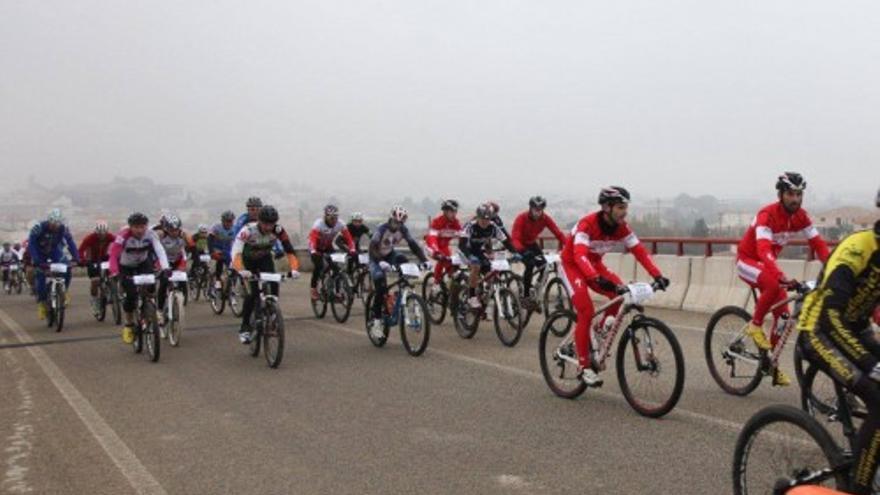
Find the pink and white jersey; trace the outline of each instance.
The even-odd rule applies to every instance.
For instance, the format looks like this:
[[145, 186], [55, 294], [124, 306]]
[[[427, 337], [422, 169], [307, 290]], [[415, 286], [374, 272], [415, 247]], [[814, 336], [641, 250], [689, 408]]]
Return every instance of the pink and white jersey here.
[[133, 236], [130, 230], [127, 226], [119, 232], [110, 248], [110, 272], [114, 275], [118, 274], [120, 266], [129, 267], [135, 267], [149, 260], [151, 254], [155, 256], [162, 269], [169, 269], [169, 264], [165, 251], [155, 232], [149, 229], [139, 238]]

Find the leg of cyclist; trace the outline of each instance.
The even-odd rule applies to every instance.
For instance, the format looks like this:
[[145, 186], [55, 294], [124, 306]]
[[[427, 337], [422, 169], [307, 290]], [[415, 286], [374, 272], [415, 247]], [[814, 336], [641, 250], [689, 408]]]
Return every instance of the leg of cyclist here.
[[387, 279], [386, 274], [378, 262], [371, 259], [369, 265], [370, 275], [373, 281], [374, 293], [371, 310], [372, 320], [370, 323], [370, 331], [374, 338], [381, 338], [384, 334], [384, 325], [381, 318], [383, 306], [385, 302], [387, 291]]
[[523, 282], [524, 295], [527, 301], [531, 302], [531, 290], [536, 269], [542, 251], [536, 243], [532, 245], [528, 246], [520, 253], [523, 257], [522, 261], [524, 265]]
[[576, 264], [567, 264], [563, 263], [560, 272], [561, 277], [571, 296], [572, 305], [577, 316], [574, 332], [574, 342], [579, 368], [579, 376], [587, 385], [594, 386], [600, 385], [602, 381], [592, 368], [592, 361], [590, 351], [591, 342], [590, 325], [594, 315], [594, 307], [589, 293], [587, 281]]
[[311, 258], [313, 265], [313, 269], [310, 282], [311, 299], [316, 302], [319, 298], [319, 294], [317, 288], [318, 282], [321, 278], [324, 266], [324, 258], [322, 252], [315, 252], [311, 254]]
[[259, 287], [257, 282], [260, 272], [274, 272], [274, 262], [272, 256], [266, 256], [256, 259], [247, 259], [243, 260], [244, 268], [253, 274], [248, 282], [249, 286], [248, 294], [243, 303], [242, 308], [242, 318], [239, 333], [239, 339], [242, 344], [249, 344], [252, 337], [251, 317], [259, 297]]
[[87, 272], [90, 282], [90, 301], [93, 312], [98, 313], [98, 289], [100, 281], [100, 263], [87, 263]]
[[756, 302], [752, 320], [749, 325], [747, 332], [753, 339], [759, 348], [767, 350], [771, 348], [763, 329], [763, 322], [772, 305], [785, 295], [785, 291], [781, 288], [779, 283], [781, 274], [773, 268], [766, 267], [764, 263], [742, 259], [737, 261], [737, 275], [749, 285], [759, 291], [759, 296]]
[[35, 269], [35, 288], [37, 295], [37, 311], [39, 319], [45, 319], [48, 310], [47, 306], [48, 294], [47, 295], [48, 290], [46, 282], [46, 272], [41, 268]]

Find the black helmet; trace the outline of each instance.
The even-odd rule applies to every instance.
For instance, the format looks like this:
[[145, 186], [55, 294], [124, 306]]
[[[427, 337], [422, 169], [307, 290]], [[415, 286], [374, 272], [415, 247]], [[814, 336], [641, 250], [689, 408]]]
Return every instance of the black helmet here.
[[264, 205], [259, 197], [254, 196], [248, 198], [246, 203], [246, 207], [261, 207]]
[[339, 211], [338, 207], [332, 204], [329, 204], [325, 206], [324, 211], [324, 215], [327, 216], [338, 217], [339, 213]]
[[228, 221], [234, 221], [235, 217], [235, 215], [232, 211], [228, 210], [225, 210], [221, 215], [221, 221], [225, 222]]
[[277, 210], [272, 205], [266, 205], [261, 207], [258, 218], [260, 222], [267, 223], [275, 223], [278, 221], [279, 217]]
[[785, 172], [779, 176], [775, 186], [778, 191], [793, 190], [798, 191], [802, 191], [806, 189], [807, 183], [801, 174], [794, 172]]
[[539, 196], [534, 196], [529, 199], [529, 207], [537, 209], [545, 209], [547, 204], [547, 200], [543, 197], [538, 195]]
[[629, 192], [624, 188], [620, 186], [610, 186], [602, 189], [599, 194], [598, 201], [600, 205], [608, 204], [629, 203], [631, 198]]
[[459, 202], [453, 199], [447, 199], [442, 202], [441, 207], [441, 211], [453, 211], [457, 212], [459, 208]]
[[491, 206], [487, 204], [480, 204], [476, 209], [476, 219], [492, 219], [494, 215], [493, 210]]
[[136, 212], [131, 214], [128, 218], [127, 222], [128, 222], [129, 226], [141, 225], [145, 225], [149, 222], [147, 216], [140, 212]]
[[169, 214], [164, 215], [162, 223], [163, 228], [168, 229], [180, 229], [182, 226], [182, 222], [178, 216], [174, 214]]

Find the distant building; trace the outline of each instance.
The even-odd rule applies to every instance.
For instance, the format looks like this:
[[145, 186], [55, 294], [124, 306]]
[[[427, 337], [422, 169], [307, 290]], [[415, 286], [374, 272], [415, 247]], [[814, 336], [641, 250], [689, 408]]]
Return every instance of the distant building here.
[[820, 214], [812, 214], [813, 221], [816, 227], [820, 229], [839, 229], [860, 230], [872, 227], [877, 219], [877, 215], [874, 211], [862, 208], [854, 207], [841, 207], [819, 213]]
[[720, 230], [727, 229], [745, 229], [750, 226], [755, 217], [755, 212], [724, 212], [719, 215], [719, 221], [710, 225], [711, 228]]

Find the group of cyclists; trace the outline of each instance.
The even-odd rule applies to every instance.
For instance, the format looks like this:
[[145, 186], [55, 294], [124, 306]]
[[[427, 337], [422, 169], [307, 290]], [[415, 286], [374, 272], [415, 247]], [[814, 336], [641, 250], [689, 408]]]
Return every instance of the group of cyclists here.
[[[591, 388], [602, 384], [590, 355], [594, 308], [591, 292], [613, 300], [624, 290], [624, 281], [603, 263], [605, 253], [622, 250], [632, 254], [661, 290], [671, 285], [626, 221], [631, 195], [621, 186], [608, 186], [598, 192], [598, 209], [585, 215], [565, 234], [546, 211], [547, 200], [540, 196], [530, 197], [527, 208], [516, 216], [510, 233], [499, 216], [500, 206], [491, 200], [478, 205], [466, 221], [459, 220], [460, 203], [450, 198], [442, 202], [438, 215], [430, 220], [423, 248], [407, 227], [408, 210], [394, 205], [385, 221], [372, 231], [365, 225], [363, 214], [354, 212], [348, 224], [341, 223], [339, 207], [328, 204], [308, 235], [308, 251], [313, 267], [309, 293], [313, 301], [319, 297], [318, 282], [327, 267], [329, 253], [347, 253], [349, 272], [357, 265], [363, 238], [367, 238], [368, 269], [375, 293], [371, 315], [381, 315], [387, 289], [387, 272], [409, 259], [396, 247], [405, 243], [423, 271], [431, 271], [436, 283], [458, 268], [452, 262], [458, 253], [467, 273], [467, 305], [476, 310], [483, 304], [477, 294], [481, 277], [489, 271], [494, 249], [501, 247], [524, 265], [522, 304], [526, 310], [536, 304], [531, 298], [534, 275], [546, 267], [541, 234], [548, 230], [560, 246], [560, 273], [575, 313], [574, 348], [579, 367], [578, 378]], [[857, 466], [852, 484], [853, 493], [870, 493], [880, 454], [880, 343], [870, 324], [880, 301], [880, 220], [872, 229], [851, 234], [831, 252], [802, 205], [807, 182], [799, 173], [785, 172], [776, 180], [777, 200], [760, 209], [740, 242], [736, 254], [736, 274], [759, 294], [746, 333], [759, 349], [766, 350], [775, 345], [778, 334], [771, 331], [769, 341], [763, 325], [772, 307], [772, 322], [789, 315], [788, 305], [780, 304], [798, 281], [788, 279], [776, 261], [781, 250], [792, 238], [803, 237], [824, 265], [815, 290], [806, 297], [797, 327], [805, 337], [800, 340], [804, 357], [864, 401], [869, 413], [857, 436]], [[213, 281], [219, 289], [223, 271], [275, 273], [275, 258], [287, 257], [290, 277], [299, 277], [299, 263], [286, 230], [279, 223], [278, 210], [253, 196], [246, 201], [246, 212], [237, 217], [227, 210], [214, 227], [200, 226], [194, 235], [187, 235], [178, 216], [166, 213], [152, 228], [146, 215], [137, 211], [128, 217], [127, 226], [114, 235], [104, 220], [77, 247], [60, 211], [54, 208], [45, 220], [33, 226], [27, 240], [21, 244], [4, 243], [0, 258], [6, 285], [12, 264], [25, 264], [33, 269], [38, 316], [46, 318], [46, 266], [62, 260], [87, 265], [93, 308], [96, 300], [102, 262], [109, 262], [109, 276], [117, 278], [124, 293], [122, 340], [131, 343], [135, 294], [132, 276], [159, 272], [159, 307], [172, 270], [187, 270], [187, 253], [192, 253], [192, 265], [199, 266], [204, 252], [214, 262]], [[239, 337], [241, 343], [249, 344], [252, 338], [251, 317], [257, 292], [254, 279], [244, 302]], [[786, 386], [792, 381], [779, 368], [773, 370], [773, 385]], [[378, 317], [367, 323], [368, 332], [382, 334], [383, 322]], [[605, 312], [607, 318], [614, 318], [620, 305]], [[880, 209], [880, 190], [875, 204]]]

